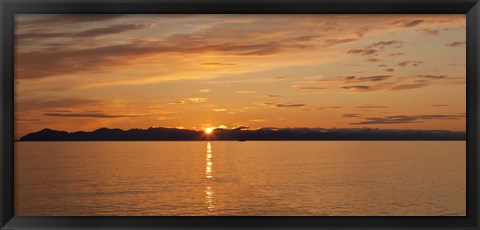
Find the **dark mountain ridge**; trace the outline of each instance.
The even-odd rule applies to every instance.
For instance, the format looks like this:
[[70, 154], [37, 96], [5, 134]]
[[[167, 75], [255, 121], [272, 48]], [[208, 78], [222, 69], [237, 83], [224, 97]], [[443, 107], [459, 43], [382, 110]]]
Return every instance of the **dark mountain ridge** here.
[[224, 140], [228, 141], [237, 140], [311, 140], [466, 140], [466, 133], [462, 132], [442, 130], [408, 130], [378, 129], [366, 128], [348, 129], [296, 128], [263, 128], [254, 130], [238, 128], [236, 129], [215, 129], [211, 135], [206, 135], [203, 131], [160, 127], [158, 128], [124, 130], [118, 129], [101, 128], [91, 132], [80, 131], [76, 132], [69, 132], [46, 129], [28, 134], [20, 138], [19, 141], [189, 141], [212, 140]]

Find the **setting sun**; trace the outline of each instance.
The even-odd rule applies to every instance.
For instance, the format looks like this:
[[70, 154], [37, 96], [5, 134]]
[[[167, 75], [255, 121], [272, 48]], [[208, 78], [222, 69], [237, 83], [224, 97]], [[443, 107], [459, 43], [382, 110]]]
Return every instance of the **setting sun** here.
[[206, 128], [205, 131], [206, 134], [211, 134], [213, 132], [213, 128]]

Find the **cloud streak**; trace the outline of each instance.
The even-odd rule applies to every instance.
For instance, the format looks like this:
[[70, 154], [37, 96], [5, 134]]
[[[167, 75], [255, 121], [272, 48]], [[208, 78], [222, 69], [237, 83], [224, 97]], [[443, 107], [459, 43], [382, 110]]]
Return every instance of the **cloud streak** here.
[[261, 103], [264, 105], [276, 108], [288, 108], [303, 107], [306, 105], [304, 104], [286, 104], [276, 103], [272, 103], [266, 102], [268, 103]]
[[57, 117], [70, 117], [89, 118], [129, 118], [140, 117], [137, 115], [115, 115], [103, 113], [47, 113], [43, 114], [46, 116]]
[[16, 39], [25, 40], [41, 39], [50, 38], [59, 38], [63, 37], [74, 38], [92, 38], [101, 36], [117, 34], [129, 31], [134, 30], [140, 29], [145, 27], [145, 25], [137, 24], [123, 24], [119, 25], [113, 25], [108, 27], [91, 29], [79, 32], [73, 33], [63, 33], [41, 32], [29, 32], [15, 35]]
[[365, 118], [365, 121], [351, 123], [349, 124], [356, 125], [376, 125], [401, 124], [416, 123], [420, 123], [429, 120], [455, 120], [462, 119], [466, 116], [462, 115], [414, 115], [410, 116], [404, 115], [397, 115], [399, 116], [376, 117], [371, 117]]
[[466, 41], [455, 41], [450, 43], [444, 44], [448, 47], [462, 47], [466, 45]]

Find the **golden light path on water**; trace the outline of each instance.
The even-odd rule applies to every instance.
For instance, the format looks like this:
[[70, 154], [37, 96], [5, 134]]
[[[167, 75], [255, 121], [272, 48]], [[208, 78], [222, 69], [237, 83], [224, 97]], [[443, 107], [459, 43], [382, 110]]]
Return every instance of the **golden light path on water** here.
[[[212, 166], [213, 168], [212, 155], [212, 147], [210, 142], [207, 143], [206, 157], [205, 162], [206, 160], [205, 179], [209, 180], [213, 178], [212, 172], [213, 172]], [[212, 186], [208, 186], [210, 185], [208, 182], [207, 180], [207, 185], [205, 189], [205, 194], [206, 202], [208, 210], [208, 213], [211, 214], [214, 212], [215, 207], [214, 190]]]
[[466, 173], [466, 143], [462, 141], [413, 141], [409, 142], [387, 141], [360, 142], [356, 141], [276, 141], [266, 142], [210, 141], [199, 142], [93, 142], [89, 143], [67, 142], [15, 142], [15, 216], [204, 216], [208, 215], [231, 216], [365, 216], [466, 216]]

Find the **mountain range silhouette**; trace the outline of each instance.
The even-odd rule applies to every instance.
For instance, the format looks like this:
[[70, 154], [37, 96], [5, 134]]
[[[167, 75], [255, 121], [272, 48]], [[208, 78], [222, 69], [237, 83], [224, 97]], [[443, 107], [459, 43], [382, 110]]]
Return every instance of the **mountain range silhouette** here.
[[27, 134], [17, 141], [193, 141], [210, 140], [239, 141], [260, 140], [265, 141], [274, 140], [278, 141], [309, 140], [416, 140], [466, 140], [466, 132], [442, 130], [406, 130], [384, 129], [362, 128], [351, 129], [347, 128], [321, 129], [323, 128], [263, 128], [254, 130], [242, 128], [230, 129], [215, 129], [212, 134], [206, 135], [203, 131], [158, 127], [160, 128], [137, 129], [124, 130], [120, 129], [101, 128], [94, 131], [88, 132], [83, 131], [73, 132], [60, 131], [49, 129], [44, 129], [40, 131]]

